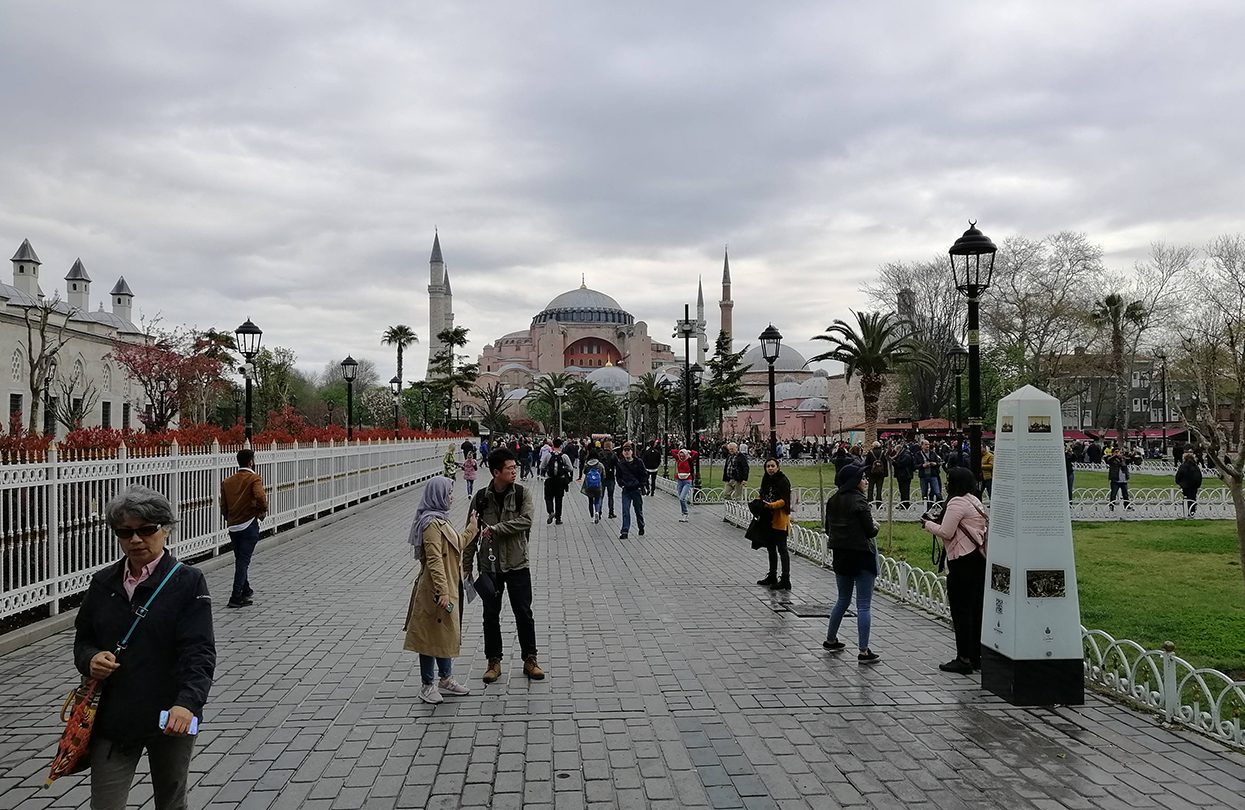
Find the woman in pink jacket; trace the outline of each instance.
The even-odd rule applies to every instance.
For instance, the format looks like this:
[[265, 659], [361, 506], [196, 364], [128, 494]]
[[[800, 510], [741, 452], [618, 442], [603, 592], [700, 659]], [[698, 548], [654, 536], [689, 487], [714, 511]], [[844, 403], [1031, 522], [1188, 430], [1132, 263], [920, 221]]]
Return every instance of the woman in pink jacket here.
[[925, 529], [941, 539], [945, 547], [947, 560], [947, 591], [955, 635], [957, 658], [938, 666], [943, 671], [969, 675], [980, 667], [982, 616], [986, 568], [985, 544], [987, 524], [986, 515], [976, 495], [976, 481], [971, 471], [961, 466], [948, 470], [947, 481], [948, 501], [940, 523], [924, 518], [922, 524]]

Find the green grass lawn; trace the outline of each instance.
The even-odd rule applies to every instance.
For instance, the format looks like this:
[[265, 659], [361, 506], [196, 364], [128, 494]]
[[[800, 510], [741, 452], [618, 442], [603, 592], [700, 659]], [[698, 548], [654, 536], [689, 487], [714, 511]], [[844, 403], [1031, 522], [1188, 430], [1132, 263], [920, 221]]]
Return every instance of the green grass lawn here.
[[[1130, 480], [1130, 490], [1153, 488], [1169, 489], [1175, 487], [1173, 468], [1171, 475], [1163, 476], [1134, 473]], [[795, 487], [818, 487], [818, 468], [814, 466], [790, 466], [783, 469]], [[1106, 471], [1093, 472], [1077, 471], [1073, 486], [1080, 488], [1109, 488]], [[721, 486], [721, 462], [713, 464], [702, 463], [702, 482], [705, 487]], [[763, 470], [759, 461], [750, 465], [750, 484], [755, 487], [759, 484]], [[832, 465], [821, 465], [824, 486], [832, 487], [835, 470]], [[1207, 476], [1204, 480], [1203, 488], [1220, 488], [1224, 485], [1220, 479]], [[915, 492], [918, 488], [918, 483], [914, 478], [913, 486]]]
[[[1166, 640], [1175, 642], [1177, 654], [1197, 666], [1212, 667], [1245, 679], [1245, 584], [1242, 579], [1234, 524], [1229, 521], [1198, 522], [1166, 521], [1075, 523], [1074, 537], [1082, 622], [1087, 628], [1104, 630], [1116, 638], [1132, 639], [1147, 649], [1159, 649]], [[897, 522], [883, 525], [878, 541], [884, 553], [931, 571], [931, 536], [914, 524]]]

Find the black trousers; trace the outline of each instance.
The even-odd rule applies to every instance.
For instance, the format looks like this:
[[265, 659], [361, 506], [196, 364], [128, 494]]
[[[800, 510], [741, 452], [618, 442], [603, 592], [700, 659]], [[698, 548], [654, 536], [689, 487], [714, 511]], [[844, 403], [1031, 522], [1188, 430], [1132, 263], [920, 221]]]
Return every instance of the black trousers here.
[[614, 497], [615, 493], [616, 479], [607, 477], [604, 481], [605, 490], [607, 497], [607, 510], [609, 517], [615, 517], [615, 502]]
[[900, 508], [907, 509], [911, 502], [911, 488], [912, 480], [910, 476], [907, 478], [896, 478], [900, 496]]
[[788, 532], [771, 532], [771, 542], [766, 546], [769, 560], [769, 573], [772, 577], [777, 574], [779, 560], [781, 560], [781, 578], [788, 579], [790, 572], [790, 558], [788, 546]]
[[658, 474], [656, 470], [649, 473], [649, 482], [647, 492], [646, 494], [651, 495], [655, 494], [655, 484]]
[[564, 490], [560, 482], [553, 483], [552, 479], [547, 479], [545, 484], [544, 491], [545, 500], [547, 515], [553, 515], [557, 521], [562, 519], [562, 503], [564, 494]]
[[980, 552], [973, 553], [947, 562], [947, 592], [955, 635], [957, 656], [965, 660], [976, 662], [981, 658], [981, 634], [985, 579], [986, 559]]
[[1188, 516], [1192, 517], [1196, 513], [1197, 507], [1198, 487], [1186, 487], [1182, 489], [1185, 500], [1186, 508]]
[[868, 490], [867, 499], [871, 502], [880, 502], [884, 500], [884, 486], [885, 478], [879, 479], [870, 478], [868, 481]]
[[503, 658], [503, 644], [500, 622], [503, 594], [509, 589], [509, 600], [515, 620], [521, 653], [524, 658], [537, 654], [536, 639], [532, 609], [532, 588], [530, 570], [526, 568], [491, 574], [496, 586], [496, 592], [492, 597], [481, 595], [483, 606], [483, 627], [486, 657], [491, 660]]

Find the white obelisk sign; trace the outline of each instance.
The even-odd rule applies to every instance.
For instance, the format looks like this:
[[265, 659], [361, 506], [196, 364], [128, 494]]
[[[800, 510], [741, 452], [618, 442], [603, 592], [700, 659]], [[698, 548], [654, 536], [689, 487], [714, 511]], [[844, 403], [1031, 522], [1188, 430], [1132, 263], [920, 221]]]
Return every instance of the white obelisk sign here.
[[982, 629], [982, 687], [1017, 705], [1084, 704], [1083, 648], [1060, 405], [1058, 399], [1027, 385], [999, 401], [995, 441], [995, 461], [990, 509], [988, 555]]

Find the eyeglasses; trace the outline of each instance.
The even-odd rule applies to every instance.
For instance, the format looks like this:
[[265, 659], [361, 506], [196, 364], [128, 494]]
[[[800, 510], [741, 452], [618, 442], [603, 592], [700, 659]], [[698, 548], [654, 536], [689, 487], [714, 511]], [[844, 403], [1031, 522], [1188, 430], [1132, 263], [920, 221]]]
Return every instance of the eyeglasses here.
[[162, 529], [162, 525], [148, 524], [137, 528], [119, 527], [114, 527], [113, 531], [116, 536], [121, 539], [130, 539], [136, 534], [144, 538], [151, 537]]

